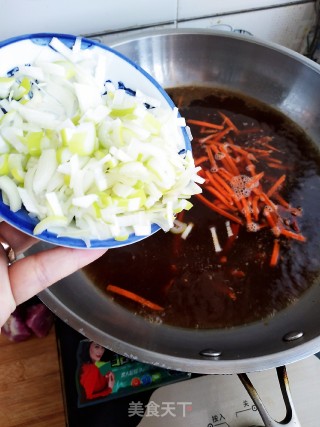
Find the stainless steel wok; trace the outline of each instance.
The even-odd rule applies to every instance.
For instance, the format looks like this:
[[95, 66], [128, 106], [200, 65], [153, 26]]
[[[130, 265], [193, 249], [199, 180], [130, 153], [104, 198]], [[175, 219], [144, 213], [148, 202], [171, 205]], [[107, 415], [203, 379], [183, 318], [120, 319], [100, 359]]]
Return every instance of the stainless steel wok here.
[[[320, 283], [316, 284], [293, 305], [268, 320], [224, 330], [186, 330], [169, 326], [152, 324], [126, 310], [110, 300], [101, 292], [80, 271], [41, 293], [40, 297], [59, 317], [85, 336], [118, 353], [167, 368], [209, 374], [250, 372], [275, 367], [293, 362], [320, 351]], [[194, 84], [208, 85], [236, 90], [262, 101], [280, 110], [305, 129], [320, 148], [320, 67], [302, 56], [284, 48], [249, 37], [229, 33], [195, 30], [166, 30], [159, 32], [146, 33], [140, 37], [123, 39], [113, 43], [113, 47], [140, 64], [166, 88]]]

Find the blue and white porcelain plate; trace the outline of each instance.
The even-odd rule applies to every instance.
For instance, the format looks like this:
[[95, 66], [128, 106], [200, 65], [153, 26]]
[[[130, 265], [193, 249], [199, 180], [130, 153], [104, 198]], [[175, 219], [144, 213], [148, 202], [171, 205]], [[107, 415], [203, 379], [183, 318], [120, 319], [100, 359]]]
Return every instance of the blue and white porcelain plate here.
[[[162, 87], [146, 72], [139, 66], [123, 55], [104, 45], [92, 40], [81, 38], [80, 48], [97, 50], [106, 57], [108, 65], [108, 79], [113, 82], [121, 82], [133, 91], [139, 90], [150, 97], [159, 101], [161, 106], [172, 110], [175, 105]], [[12, 76], [18, 64], [31, 64], [40, 54], [48, 61], [57, 54], [50, 45], [52, 38], [57, 38], [70, 49], [75, 43], [79, 43], [79, 38], [72, 35], [42, 33], [19, 36], [0, 42], [0, 76]], [[133, 234], [123, 241], [111, 239], [102, 240], [90, 239], [86, 242], [82, 239], [59, 236], [46, 230], [36, 236], [39, 239], [55, 245], [79, 248], [115, 248], [137, 242], [149, 236], [137, 236]], [[35, 217], [31, 216], [24, 207], [16, 212], [12, 212], [8, 205], [4, 203], [0, 193], [0, 217], [16, 228], [29, 235], [33, 235], [33, 231], [38, 221]], [[186, 149], [191, 150], [189, 137], [185, 128], [181, 128]], [[154, 223], [151, 228], [151, 235], [161, 228]]]

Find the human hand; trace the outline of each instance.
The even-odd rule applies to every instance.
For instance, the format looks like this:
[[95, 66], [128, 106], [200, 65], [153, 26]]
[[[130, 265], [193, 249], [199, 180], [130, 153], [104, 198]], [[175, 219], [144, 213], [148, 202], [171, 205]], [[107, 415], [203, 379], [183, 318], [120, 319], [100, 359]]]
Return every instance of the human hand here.
[[[63, 247], [57, 247], [22, 258], [8, 266], [8, 258], [1, 244], [0, 245], [0, 328], [6, 321], [17, 306], [56, 282], [92, 262], [104, 254], [106, 250], [95, 249], [89, 250], [75, 249]], [[17, 256], [38, 242], [38, 240], [20, 232], [6, 223], [1, 221], [0, 226], [0, 241], [7, 242]]]

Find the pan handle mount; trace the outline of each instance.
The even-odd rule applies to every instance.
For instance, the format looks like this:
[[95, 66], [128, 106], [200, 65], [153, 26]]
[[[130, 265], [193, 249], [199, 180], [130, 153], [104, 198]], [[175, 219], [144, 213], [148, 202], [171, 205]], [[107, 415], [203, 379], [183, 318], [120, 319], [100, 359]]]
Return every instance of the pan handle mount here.
[[289, 386], [289, 383], [286, 368], [285, 366], [281, 366], [276, 368], [279, 383], [286, 409], [286, 414], [285, 418], [281, 422], [277, 421], [272, 418], [266, 409], [261, 399], [253, 385], [248, 377], [245, 373], [237, 375], [244, 386], [257, 408], [264, 423], [265, 427], [277, 427], [281, 426], [294, 427], [301, 427], [301, 426], [294, 408]]

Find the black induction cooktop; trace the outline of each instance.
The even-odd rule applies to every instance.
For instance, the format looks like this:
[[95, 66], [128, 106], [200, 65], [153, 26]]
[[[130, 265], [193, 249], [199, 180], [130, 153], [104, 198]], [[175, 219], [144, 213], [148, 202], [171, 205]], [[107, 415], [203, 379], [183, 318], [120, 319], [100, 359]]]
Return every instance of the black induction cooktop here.
[[[149, 401], [151, 395], [156, 388], [147, 388], [122, 397], [118, 397], [110, 400], [105, 401], [101, 399], [79, 407], [79, 390], [77, 382], [77, 371], [78, 367], [77, 358], [80, 343], [86, 338], [64, 322], [57, 318], [55, 324], [61, 375], [61, 379], [67, 427], [135, 427], [141, 422], [143, 414], [141, 411], [133, 412], [130, 408], [132, 409], [133, 402], [138, 403], [142, 409]], [[173, 378], [172, 382], [178, 381], [199, 376], [186, 373], [172, 373], [178, 377]]]

